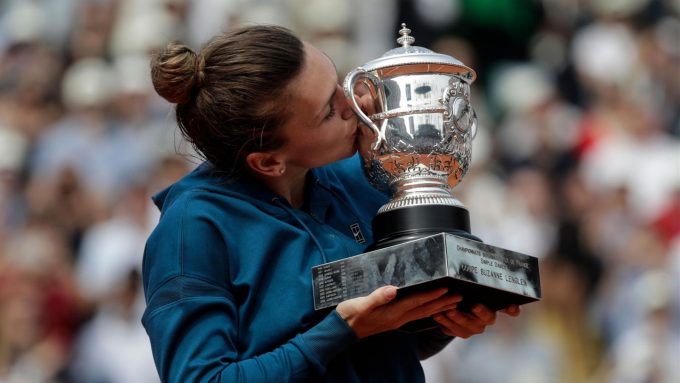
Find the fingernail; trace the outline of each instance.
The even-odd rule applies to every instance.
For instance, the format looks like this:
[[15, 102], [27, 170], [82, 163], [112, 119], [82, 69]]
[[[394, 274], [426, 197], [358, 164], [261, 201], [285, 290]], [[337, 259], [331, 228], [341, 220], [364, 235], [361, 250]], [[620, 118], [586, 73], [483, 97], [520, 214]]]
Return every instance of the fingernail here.
[[393, 286], [389, 286], [385, 289], [384, 294], [384, 296], [389, 299], [391, 299], [395, 297], [397, 293], [397, 288]]

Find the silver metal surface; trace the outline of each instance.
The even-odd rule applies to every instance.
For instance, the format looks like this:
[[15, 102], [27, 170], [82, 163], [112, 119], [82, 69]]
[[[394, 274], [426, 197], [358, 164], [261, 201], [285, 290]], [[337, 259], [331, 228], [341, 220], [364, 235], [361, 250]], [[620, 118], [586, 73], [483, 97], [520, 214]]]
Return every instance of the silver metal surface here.
[[402, 22], [402, 28], [399, 32], [400, 36], [396, 42], [402, 46], [388, 51], [380, 57], [365, 64], [361, 67], [368, 72], [375, 72], [380, 77], [392, 77], [407, 73], [447, 73], [455, 75], [465, 82], [469, 83], [473, 82], [476, 77], [476, 73], [460, 61], [453, 57], [437, 53], [425, 48], [413, 45], [415, 38], [410, 35], [411, 30]]
[[[467, 172], [471, 158], [471, 145], [477, 129], [477, 117], [470, 103], [470, 84], [475, 78], [474, 71], [455, 58], [435, 53], [427, 49], [410, 45], [415, 41], [403, 23], [398, 42], [403, 46], [391, 50], [381, 57], [355, 69], [346, 76], [343, 86], [345, 94], [359, 118], [368, 128], [363, 130], [359, 149], [364, 160], [364, 168], [370, 180], [378, 186], [388, 186], [393, 194], [391, 200], [381, 208], [380, 212], [416, 205], [463, 205], [451, 194], [451, 189], [457, 185]], [[372, 102], [370, 116], [366, 114], [357, 101], [358, 96], [368, 95]]]

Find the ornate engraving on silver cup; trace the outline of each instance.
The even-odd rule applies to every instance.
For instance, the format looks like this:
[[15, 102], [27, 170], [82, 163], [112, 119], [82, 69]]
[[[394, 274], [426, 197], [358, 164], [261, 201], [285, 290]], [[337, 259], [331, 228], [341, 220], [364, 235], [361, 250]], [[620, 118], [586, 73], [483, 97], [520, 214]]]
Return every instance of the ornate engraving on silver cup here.
[[[408, 34], [409, 30], [404, 27], [399, 33], [410, 38], [402, 47], [391, 50], [382, 57], [352, 71], [346, 76], [343, 86], [345, 94], [359, 118], [367, 128], [363, 129], [359, 149], [364, 160], [364, 169], [369, 179], [378, 187], [387, 185], [392, 193], [390, 201], [380, 209], [379, 213], [403, 207], [419, 205], [443, 205], [464, 206], [451, 194], [451, 189], [459, 183], [467, 172], [471, 158], [471, 145], [477, 129], [477, 117], [470, 103], [470, 84], [474, 78], [474, 71], [452, 57], [438, 54], [423, 48], [409, 45], [414, 41]], [[370, 98], [373, 110], [367, 116], [357, 100], [358, 95]]]

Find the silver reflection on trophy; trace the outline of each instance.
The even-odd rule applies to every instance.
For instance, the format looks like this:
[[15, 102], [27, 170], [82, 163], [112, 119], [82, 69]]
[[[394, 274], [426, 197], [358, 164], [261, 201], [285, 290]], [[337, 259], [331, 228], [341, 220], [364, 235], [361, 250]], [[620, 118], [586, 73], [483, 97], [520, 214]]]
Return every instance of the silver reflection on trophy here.
[[[455, 58], [412, 45], [416, 41], [403, 23], [397, 42], [402, 46], [386, 52], [383, 56], [355, 69], [346, 76], [343, 86], [345, 94], [359, 118], [371, 130], [362, 132], [368, 139], [361, 143], [359, 149], [364, 160], [364, 169], [369, 179], [376, 185], [389, 185], [392, 197], [389, 202], [380, 208], [379, 213], [410, 206], [433, 205], [463, 206], [452, 194], [452, 190], [464, 177], [470, 164], [472, 143], [477, 127], [477, 117], [470, 103], [470, 85], [477, 76], [474, 71]], [[374, 102], [376, 112], [368, 116], [360, 109], [355, 96], [361, 92], [369, 92]]]

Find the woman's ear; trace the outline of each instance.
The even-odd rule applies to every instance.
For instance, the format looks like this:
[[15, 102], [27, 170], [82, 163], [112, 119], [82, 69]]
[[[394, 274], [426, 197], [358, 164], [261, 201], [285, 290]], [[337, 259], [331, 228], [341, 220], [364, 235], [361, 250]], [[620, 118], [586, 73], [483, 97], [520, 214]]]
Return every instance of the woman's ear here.
[[285, 173], [285, 163], [275, 153], [258, 152], [254, 152], [247, 155], [245, 159], [246, 163], [255, 174], [264, 176], [277, 177]]

